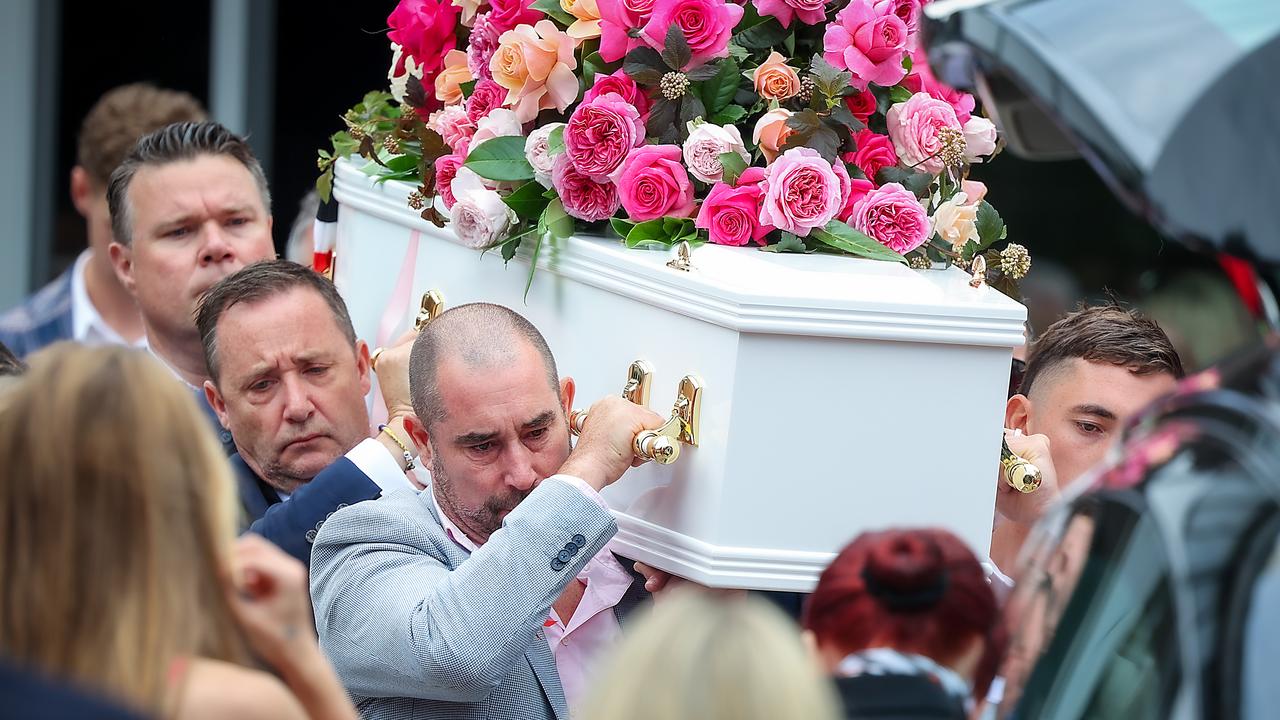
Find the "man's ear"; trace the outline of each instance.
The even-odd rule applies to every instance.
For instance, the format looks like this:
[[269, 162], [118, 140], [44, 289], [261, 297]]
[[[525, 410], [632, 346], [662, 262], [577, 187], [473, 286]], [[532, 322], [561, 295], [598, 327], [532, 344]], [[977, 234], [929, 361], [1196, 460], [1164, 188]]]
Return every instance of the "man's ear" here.
[[367, 343], [363, 340], [358, 340], [355, 348], [356, 364], [356, 368], [360, 379], [361, 387], [361, 394], [366, 395], [370, 392], [372, 384], [371, 370], [370, 353]]
[[433, 458], [433, 449], [430, 442], [430, 436], [424, 423], [413, 413], [403, 416], [404, 425], [411, 441], [417, 448], [419, 457], [423, 466], [430, 468]]
[[73, 205], [81, 216], [88, 217], [92, 203], [104, 193], [91, 178], [88, 173], [83, 167], [77, 165], [71, 169], [69, 188]]
[[136, 296], [136, 280], [133, 273], [132, 254], [132, 248], [113, 240], [108, 247], [108, 254], [116, 275], [122, 286], [132, 295]]
[[230, 430], [229, 423], [229, 417], [226, 409], [225, 400], [221, 395], [214, 383], [210, 380], [205, 380], [203, 388], [205, 393], [206, 399], [218, 418], [220, 423], [224, 429]]
[[574, 381], [571, 377], [566, 376], [561, 379], [560, 386], [560, 398], [564, 413], [567, 419], [572, 412], [576, 388]]
[[1029, 425], [1033, 405], [1031, 400], [1026, 396], [1021, 394], [1015, 394], [1007, 400], [1005, 418], [1005, 428], [1021, 430], [1025, 434], [1032, 434]]

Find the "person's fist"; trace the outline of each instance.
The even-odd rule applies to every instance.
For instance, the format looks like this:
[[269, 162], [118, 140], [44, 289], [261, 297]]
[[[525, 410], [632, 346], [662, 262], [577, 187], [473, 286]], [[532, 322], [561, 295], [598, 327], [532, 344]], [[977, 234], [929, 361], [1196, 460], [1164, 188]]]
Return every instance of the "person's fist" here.
[[629, 467], [640, 462], [634, 455], [633, 438], [642, 431], [660, 427], [665, 422], [662, 417], [644, 407], [632, 403], [618, 396], [607, 396], [591, 406], [577, 444], [561, 469], [561, 473], [581, 478], [597, 491], [616, 481]]
[[314, 621], [310, 605], [307, 570], [302, 564], [262, 537], [252, 534], [240, 536], [235, 546], [229, 575], [223, 584], [234, 615], [257, 653], [277, 670], [281, 670], [294, 659], [299, 644], [314, 643]]
[[1025, 435], [1018, 431], [1006, 429], [1004, 438], [1010, 450], [1038, 467], [1042, 475], [1041, 485], [1032, 493], [1023, 493], [1009, 485], [1004, 478], [1003, 467], [998, 474], [996, 508], [1001, 515], [1011, 521], [1028, 525], [1034, 524], [1059, 496], [1059, 487], [1056, 472], [1050, 451], [1050, 440], [1045, 434]]
[[378, 357], [375, 372], [378, 378], [379, 391], [387, 409], [389, 418], [402, 417], [413, 412], [409, 386], [409, 361], [413, 344], [418, 332], [411, 330], [398, 337], [393, 345], [386, 346]]

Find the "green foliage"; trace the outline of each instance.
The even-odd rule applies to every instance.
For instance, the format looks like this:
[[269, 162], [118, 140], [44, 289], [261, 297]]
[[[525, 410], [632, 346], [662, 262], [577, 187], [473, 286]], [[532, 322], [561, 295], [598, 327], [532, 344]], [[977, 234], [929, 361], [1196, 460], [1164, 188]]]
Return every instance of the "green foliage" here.
[[646, 247], [650, 246], [671, 247], [685, 240], [694, 245], [698, 240], [698, 232], [692, 218], [680, 218], [665, 217], [637, 223], [615, 218], [611, 220], [611, 227], [623, 240], [626, 246], [630, 248]]
[[509, 207], [523, 220], [533, 220], [540, 217], [549, 204], [550, 199], [545, 196], [543, 187], [538, 182], [530, 181], [522, 185], [509, 195], [503, 198], [503, 202]]
[[934, 179], [932, 175], [925, 173], [921, 173], [895, 166], [896, 167], [886, 167], [877, 172], [875, 179], [878, 185], [893, 182], [899, 183], [919, 198], [924, 199], [929, 197], [929, 188]]
[[564, 127], [562, 126], [554, 129], [548, 136], [548, 155], [554, 156], [566, 151], [566, 146], [564, 140]]
[[748, 114], [746, 109], [739, 105], [731, 104], [711, 116], [707, 121], [717, 125], [725, 125], [734, 124], [744, 118]]
[[532, 179], [534, 175], [533, 170], [524, 156], [525, 138], [518, 136], [503, 136], [490, 139], [470, 150], [465, 165], [483, 178], [499, 181], [515, 181]]
[[660, 54], [667, 67], [675, 71], [682, 71], [690, 64], [692, 57], [691, 50], [678, 24], [673, 23], [668, 29], [665, 39], [664, 47]]
[[790, 30], [783, 27], [777, 19], [771, 17], [759, 24], [733, 35], [733, 42], [738, 45], [748, 50], [766, 50], [778, 44], [791, 34]]
[[904, 256], [886, 247], [874, 239], [851, 227], [837, 220], [833, 220], [823, 228], [815, 228], [812, 232], [812, 236], [821, 243], [851, 255], [876, 260], [906, 263]]
[[723, 169], [723, 182], [730, 185], [735, 184], [737, 179], [747, 169], [747, 163], [743, 160], [742, 156], [735, 152], [727, 152], [719, 155], [718, 158]]
[[792, 148], [805, 147], [815, 150], [827, 161], [833, 163], [838, 160], [838, 152], [848, 134], [846, 130], [843, 137], [839, 131], [831, 126], [834, 122], [811, 109], [807, 109], [796, 113], [787, 119], [786, 124], [793, 131], [781, 149], [784, 151]]
[[813, 251], [812, 243], [806, 239], [802, 239], [792, 233], [786, 232], [782, 232], [780, 241], [776, 243], [760, 248], [763, 252], [782, 253], [809, 253]]
[[701, 98], [707, 112], [714, 114], [726, 109], [730, 106], [739, 85], [740, 75], [740, 67], [735, 60], [729, 58], [718, 63], [716, 67], [717, 73], [711, 78], [700, 85]]
[[531, 7], [544, 13], [547, 17], [552, 19], [565, 28], [574, 23], [576, 19], [573, 15], [563, 10], [559, 0], [536, 0]]
[[975, 227], [979, 236], [979, 246], [975, 252], [980, 252], [1007, 236], [1007, 229], [1003, 220], [994, 207], [984, 199], [979, 205], [975, 223]]

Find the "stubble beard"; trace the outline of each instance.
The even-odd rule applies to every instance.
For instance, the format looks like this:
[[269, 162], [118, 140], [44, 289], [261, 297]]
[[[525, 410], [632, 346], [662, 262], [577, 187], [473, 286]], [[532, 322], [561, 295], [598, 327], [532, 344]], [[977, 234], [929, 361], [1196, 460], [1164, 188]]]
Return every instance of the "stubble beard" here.
[[432, 457], [431, 470], [431, 482], [441, 507], [459, 527], [473, 540], [483, 543], [501, 527], [502, 521], [498, 515], [503, 511], [508, 511], [514, 508], [528, 496], [531, 491], [520, 492], [511, 488], [501, 495], [491, 496], [479, 507], [468, 507], [459, 499], [451, 479], [448, 475], [438, 454]]

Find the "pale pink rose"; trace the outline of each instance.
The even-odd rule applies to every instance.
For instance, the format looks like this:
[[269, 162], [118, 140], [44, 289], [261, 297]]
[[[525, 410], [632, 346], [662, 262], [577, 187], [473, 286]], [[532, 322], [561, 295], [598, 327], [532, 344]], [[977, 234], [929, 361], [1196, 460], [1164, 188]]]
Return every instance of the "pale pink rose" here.
[[898, 163], [898, 158], [891, 139], [887, 136], [876, 133], [868, 129], [864, 128], [855, 135], [856, 150], [852, 155], [853, 164], [857, 166], [868, 180], [874, 181], [877, 173], [884, 167], [895, 167]]
[[716, 183], [723, 179], [723, 167], [719, 158], [720, 154], [732, 152], [740, 156], [745, 163], [750, 163], [750, 158], [737, 127], [731, 125], [719, 126], [709, 123], [696, 124], [688, 123], [689, 135], [683, 146], [683, 158], [690, 173], [700, 180], [707, 183]]
[[753, 85], [758, 95], [767, 100], [783, 101], [795, 96], [801, 91], [801, 81], [795, 69], [786, 64], [786, 60], [778, 51], [773, 51], [763, 64], [756, 68], [752, 75]]
[[472, 138], [470, 147], [473, 148], [493, 138], [508, 136], [523, 136], [521, 123], [513, 111], [505, 108], [496, 108], [476, 123], [476, 128]]
[[427, 126], [442, 136], [446, 144], [452, 149], [453, 153], [465, 157], [468, 151], [471, 139], [476, 129], [475, 125], [468, 119], [466, 111], [462, 106], [452, 105], [431, 114], [427, 121]]
[[875, 11], [884, 14], [894, 14], [903, 22], [908, 34], [907, 49], [913, 51], [919, 47], [919, 19], [921, 7], [929, 0], [875, 0], [874, 5]]
[[471, 94], [467, 99], [465, 105], [468, 119], [474, 124], [481, 118], [487, 115], [494, 109], [502, 106], [508, 91], [490, 79], [481, 78], [477, 82]]
[[639, 87], [631, 77], [620, 69], [609, 75], [597, 74], [591, 88], [587, 89], [583, 96], [582, 103], [591, 102], [602, 95], [610, 93], [616, 93], [636, 108], [642, 121], [648, 115], [652, 102], [643, 89]]
[[442, 156], [434, 162], [435, 176], [435, 184], [436, 192], [445, 204], [446, 209], [451, 209], [456, 201], [452, 191], [452, 183], [458, 171], [462, 166], [465, 159], [458, 155], [451, 154]]
[[970, 162], [980, 162], [982, 158], [991, 155], [995, 150], [997, 138], [997, 132], [993, 123], [986, 118], [979, 116], [973, 116], [962, 126], [965, 139], [965, 159]]
[[521, 25], [532, 25], [544, 19], [544, 14], [532, 7], [534, 0], [489, 0], [490, 9], [489, 20], [493, 25], [499, 36], [506, 31], [512, 30]]
[[930, 230], [929, 220], [924, 208], [913, 194], [898, 183], [888, 183], [870, 192], [855, 204], [850, 221], [851, 226], [889, 248], [901, 254], [916, 249], [928, 239]]
[[453, 229], [463, 244], [476, 249], [487, 248], [504, 239], [507, 229], [517, 219], [514, 213], [505, 203], [497, 192], [485, 186], [481, 178], [469, 168], [461, 167], [450, 185], [456, 201], [449, 210]]
[[773, 162], [778, 155], [781, 147], [794, 131], [786, 125], [786, 120], [792, 116], [792, 112], [784, 108], [777, 108], [764, 114], [758, 119], [754, 128], [752, 139], [769, 163]]
[[693, 186], [681, 161], [681, 148], [674, 145], [646, 145], [631, 150], [623, 164], [617, 183], [622, 205], [631, 220], [641, 222], [665, 216], [676, 217], [689, 217], [695, 208]]
[[492, 73], [489, 66], [492, 57], [498, 46], [498, 39], [501, 33], [493, 23], [489, 21], [489, 13], [483, 13], [477, 16], [468, 39], [467, 53], [468, 59], [468, 65], [473, 77], [492, 80]]
[[944, 101], [936, 99], [920, 91], [906, 101], [892, 105], [886, 115], [887, 129], [902, 165], [938, 175], [944, 168], [944, 163], [937, 156], [942, 146], [938, 136], [939, 129], [945, 127], [958, 131], [962, 130], [951, 105]]
[[641, 33], [645, 41], [653, 48], [662, 51], [668, 29], [674, 25], [682, 32], [691, 51], [691, 60], [682, 70], [694, 68], [712, 59], [727, 57], [728, 45], [733, 29], [741, 19], [744, 12], [741, 6], [722, 0], [656, 0], [651, 14]]
[[963, 180], [961, 184], [961, 191], [965, 193], [971, 203], [978, 204], [984, 199], [987, 192], [987, 187], [981, 181], [971, 180]]
[[450, 50], [446, 55], [444, 61], [444, 68], [435, 79], [435, 97], [446, 105], [460, 104], [465, 99], [460, 85], [473, 79], [467, 63], [467, 56], [465, 52], [457, 50]]
[[636, 109], [617, 94], [608, 93], [578, 106], [570, 117], [564, 133], [566, 152], [578, 171], [600, 182], [616, 174], [627, 154], [645, 141], [645, 128]]
[[403, 55], [400, 59], [401, 67], [393, 67], [391, 74], [398, 77], [405, 74], [404, 64], [410, 56], [422, 72], [420, 76], [424, 89], [434, 89], [436, 76], [443, 67], [445, 54], [456, 47], [455, 30], [460, 10], [447, 0], [401, 0], [387, 19], [389, 40], [403, 49]]
[[909, 33], [906, 24], [887, 7], [876, 8], [871, 0], [852, 0], [826, 28], [823, 40], [825, 60], [838, 68], [850, 70], [855, 88], [865, 89], [870, 82], [887, 87], [897, 84], [906, 74], [902, 59], [907, 55]]
[[549, 150], [549, 137], [554, 130], [566, 127], [564, 123], [549, 123], [533, 130], [529, 135], [526, 141], [525, 152], [526, 159], [534, 169], [535, 180], [544, 187], [548, 188], [552, 187], [552, 173], [556, 159], [560, 155], [552, 156]]
[[748, 168], [733, 186], [723, 183], [715, 184], [701, 206], [695, 222], [696, 227], [708, 230], [710, 242], [723, 245], [742, 246], [752, 241], [761, 246], [766, 244], [764, 239], [774, 228], [760, 223], [760, 207], [763, 194], [760, 182], [763, 177], [763, 168]]
[[762, 184], [763, 198], [761, 207], [760, 222], [801, 237], [808, 236], [813, 228], [823, 227], [834, 218], [842, 203], [840, 180], [830, 164], [817, 151], [807, 148], [791, 148], [781, 155], [767, 168]]
[[571, 216], [585, 221], [592, 222], [603, 220], [613, 216], [622, 205], [617, 188], [611, 181], [598, 182], [579, 172], [565, 153], [555, 157], [551, 183], [559, 196], [566, 212]]
[[599, 51], [603, 60], [611, 63], [621, 60], [630, 50], [645, 44], [643, 39], [629, 35], [631, 29], [644, 27], [651, 16], [656, 0], [596, 0], [601, 17], [601, 35]]
[[777, 18], [784, 28], [789, 28], [793, 18], [799, 18], [800, 22], [809, 25], [817, 25], [822, 23], [826, 18], [824, 3], [820, 0], [752, 0], [760, 16], [771, 16]]
[[548, 20], [541, 20], [535, 26], [521, 25], [502, 34], [499, 39], [499, 46], [489, 64], [495, 81], [509, 91], [504, 104], [511, 106], [522, 122], [531, 122], [541, 110], [554, 109], [563, 112], [577, 99], [579, 87], [574, 71], [577, 62], [574, 55], [575, 41]]
[[600, 23], [601, 17], [597, 4], [597, 0], [560, 0], [561, 7], [576, 19], [566, 30], [568, 35], [579, 41], [596, 38], [601, 34]]
[[970, 200], [966, 194], [962, 191], [956, 193], [936, 209], [932, 219], [934, 232], [956, 252], [960, 251], [968, 241], [978, 239], [976, 224], [978, 206], [976, 202]]

